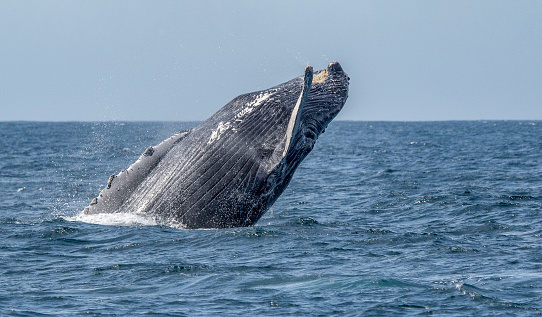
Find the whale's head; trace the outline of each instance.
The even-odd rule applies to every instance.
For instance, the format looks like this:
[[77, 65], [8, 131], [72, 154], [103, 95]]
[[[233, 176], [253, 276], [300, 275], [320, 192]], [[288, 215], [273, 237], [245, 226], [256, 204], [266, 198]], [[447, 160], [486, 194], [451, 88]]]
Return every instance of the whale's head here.
[[311, 150], [318, 137], [324, 132], [328, 125], [337, 115], [343, 107], [348, 96], [349, 77], [343, 70], [341, 66], [338, 62], [333, 62], [326, 68], [313, 74], [309, 92], [305, 102], [298, 113], [300, 126], [295, 133], [294, 141], [296, 141], [296, 147], [304, 147]]
[[[288, 123], [281, 144], [274, 153], [272, 162], [277, 162], [267, 177], [265, 193], [261, 196], [265, 196], [269, 207], [282, 192], [288, 184], [298, 166], [313, 148], [317, 139], [325, 130], [328, 125], [342, 109], [348, 96], [349, 78], [338, 62], [333, 62], [326, 68], [315, 73], [310, 65], [305, 70], [305, 75], [279, 86], [290, 93], [288, 94], [280, 93], [289, 97], [288, 110]], [[293, 90], [297, 94], [292, 94]]]
[[343, 107], [348, 96], [349, 77], [343, 70], [341, 66], [338, 62], [333, 62], [326, 68], [313, 74], [312, 67], [308, 66], [305, 70], [305, 75], [303, 78], [304, 87], [299, 97], [297, 105], [292, 112], [286, 137], [287, 137], [286, 147], [283, 153], [284, 158], [289, 162], [293, 160], [300, 161], [310, 152], [319, 136], [324, 132], [328, 125], [337, 115]]

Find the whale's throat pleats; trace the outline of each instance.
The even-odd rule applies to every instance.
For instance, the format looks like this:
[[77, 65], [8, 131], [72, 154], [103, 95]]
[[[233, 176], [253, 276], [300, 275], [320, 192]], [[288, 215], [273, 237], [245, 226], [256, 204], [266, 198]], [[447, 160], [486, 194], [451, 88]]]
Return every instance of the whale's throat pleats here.
[[86, 213], [92, 214], [106, 212], [110, 213], [119, 211], [123, 203], [131, 196], [133, 192], [146, 178], [158, 164], [163, 157], [170, 151], [173, 146], [187, 136], [190, 132], [189, 130], [177, 133], [155, 146], [148, 147], [138, 160], [127, 169], [122, 171], [116, 175], [111, 175], [106, 186], [84, 211]]

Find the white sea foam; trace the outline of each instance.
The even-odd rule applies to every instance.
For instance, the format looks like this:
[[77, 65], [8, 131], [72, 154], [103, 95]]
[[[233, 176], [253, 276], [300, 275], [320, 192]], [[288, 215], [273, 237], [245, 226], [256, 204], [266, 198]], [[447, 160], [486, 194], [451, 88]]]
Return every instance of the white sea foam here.
[[65, 217], [63, 218], [69, 221], [77, 221], [89, 223], [94, 224], [106, 225], [125, 226], [151, 226], [158, 225], [155, 219], [147, 215], [138, 213], [110, 213], [88, 214], [81, 213], [77, 215], [72, 217]]

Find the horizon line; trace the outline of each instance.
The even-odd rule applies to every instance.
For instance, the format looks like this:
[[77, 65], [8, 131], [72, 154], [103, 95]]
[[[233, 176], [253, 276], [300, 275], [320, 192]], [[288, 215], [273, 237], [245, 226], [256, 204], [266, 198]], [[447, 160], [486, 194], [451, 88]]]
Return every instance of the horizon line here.
[[[185, 120], [187, 121], [179, 120], [93, 120], [60, 120], [56, 121], [50, 120], [0, 120], [0, 123], [116, 123], [114, 122], [123, 123], [201, 123], [207, 120]], [[331, 122], [414, 122], [412, 123], [421, 122], [501, 122], [514, 121], [518, 122], [523, 121], [527, 122], [538, 121], [542, 121], [542, 119], [449, 119], [427, 120], [362, 120], [340, 119], [338, 120], [334, 120]]]

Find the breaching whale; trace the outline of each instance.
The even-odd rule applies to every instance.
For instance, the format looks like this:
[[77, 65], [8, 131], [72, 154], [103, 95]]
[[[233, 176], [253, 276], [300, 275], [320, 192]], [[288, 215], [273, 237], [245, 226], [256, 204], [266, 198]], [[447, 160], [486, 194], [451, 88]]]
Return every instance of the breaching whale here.
[[318, 137], [342, 108], [348, 96], [349, 78], [337, 61], [315, 73], [311, 66], [306, 67], [304, 75], [272, 88], [238, 96], [208, 119], [195, 128], [177, 133], [156, 146], [147, 148], [140, 158], [126, 170], [110, 177], [107, 185], [83, 212], [89, 214], [123, 212], [138, 212], [151, 215], [161, 223], [189, 228], [227, 228], [253, 225], [277, 199], [289, 183], [297, 167], [312, 149]]

